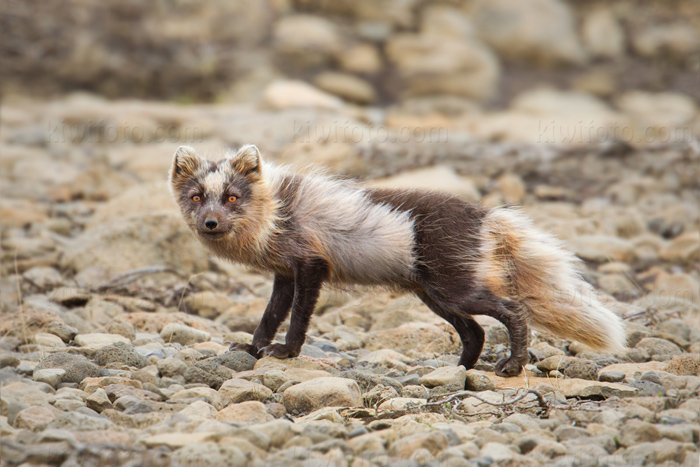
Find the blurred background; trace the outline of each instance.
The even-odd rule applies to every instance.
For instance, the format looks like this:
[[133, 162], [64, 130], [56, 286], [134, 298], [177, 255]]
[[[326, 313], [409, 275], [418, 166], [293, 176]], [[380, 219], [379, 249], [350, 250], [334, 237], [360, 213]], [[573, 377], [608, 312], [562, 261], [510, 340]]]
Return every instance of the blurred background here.
[[[272, 287], [269, 279], [207, 255], [188, 232], [167, 189], [166, 176], [175, 149], [183, 143], [214, 159], [243, 144], [256, 143], [269, 160], [300, 165], [317, 164], [374, 186], [437, 188], [486, 205], [521, 204], [538, 226], [559, 236], [584, 262], [585, 276], [608, 306], [627, 319], [631, 350], [623, 358], [586, 354], [596, 369], [617, 362], [661, 360], [684, 354], [700, 354], [700, 3], [696, 0], [443, 0], [269, 0], [265, 1], [139, 0], [4, 0], [0, 2], [0, 226], [2, 273], [0, 280], [0, 351], [14, 356], [18, 375], [28, 378], [43, 354], [67, 350], [89, 356], [104, 345], [127, 341], [149, 361], [149, 371], [108, 370], [162, 389], [162, 399], [186, 384], [206, 383], [216, 390], [230, 374], [186, 372], [199, 359], [226, 352], [225, 341], [250, 341]], [[414, 300], [375, 291], [372, 295], [325, 294], [311, 326], [309, 342], [323, 341], [304, 355], [329, 358], [343, 369], [375, 365], [371, 371], [393, 376], [457, 362], [460, 344], [448, 325]], [[506, 350], [507, 336], [501, 325], [487, 319], [487, 349], [477, 368], [490, 371]], [[546, 355], [576, 354], [581, 348], [541, 334], [531, 344]], [[110, 443], [137, 443], [142, 423], [114, 416], [115, 423], [132, 427], [108, 438]], [[155, 433], [184, 429], [166, 412], [147, 415]], [[3, 398], [0, 432], [21, 444], [34, 442], [7, 424]], [[261, 420], [286, 413], [279, 403], [264, 408]], [[11, 463], [21, 463], [29, 447], [10, 451]], [[173, 369], [161, 363], [167, 355], [182, 360]], [[44, 417], [56, 417], [56, 408], [46, 402]], [[188, 338], [175, 343], [171, 324]]]

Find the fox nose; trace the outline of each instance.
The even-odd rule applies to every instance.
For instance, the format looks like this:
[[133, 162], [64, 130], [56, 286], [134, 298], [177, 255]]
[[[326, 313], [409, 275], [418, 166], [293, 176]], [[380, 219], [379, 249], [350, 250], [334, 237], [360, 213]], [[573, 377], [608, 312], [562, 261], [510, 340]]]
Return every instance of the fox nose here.
[[206, 219], [204, 224], [208, 229], [213, 230], [218, 226], [218, 221], [215, 219]]

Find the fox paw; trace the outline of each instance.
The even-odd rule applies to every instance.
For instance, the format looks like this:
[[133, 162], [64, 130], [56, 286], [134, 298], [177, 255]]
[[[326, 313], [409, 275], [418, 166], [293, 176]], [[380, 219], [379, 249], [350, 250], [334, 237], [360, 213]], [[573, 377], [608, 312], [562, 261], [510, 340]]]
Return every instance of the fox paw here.
[[291, 345], [285, 344], [271, 344], [261, 349], [262, 355], [267, 356], [274, 357], [280, 359], [293, 358], [298, 356], [301, 350]]
[[521, 360], [512, 356], [509, 358], [503, 359], [497, 362], [494, 370], [496, 375], [503, 377], [511, 377], [519, 375], [521, 372], [524, 364]]
[[251, 344], [236, 343], [232, 343], [229, 349], [231, 351], [240, 351], [247, 352], [258, 360], [262, 356], [262, 352], [255, 346]]

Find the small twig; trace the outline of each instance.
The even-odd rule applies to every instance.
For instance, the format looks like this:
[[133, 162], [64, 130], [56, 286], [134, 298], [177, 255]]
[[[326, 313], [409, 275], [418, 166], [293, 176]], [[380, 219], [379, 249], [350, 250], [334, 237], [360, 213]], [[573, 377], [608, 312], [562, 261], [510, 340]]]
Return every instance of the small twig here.
[[514, 404], [525, 398], [529, 394], [534, 394], [540, 407], [546, 409], [549, 407], [547, 402], [542, 395], [536, 390], [530, 388], [523, 392], [523, 393], [508, 401], [500, 402], [493, 402], [486, 399], [481, 396], [476, 392], [466, 390], [453, 394], [445, 400], [427, 403], [426, 406], [436, 406], [445, 404], [459, 399], [461, 403], [463, 397], [473, 397], [484, 403], [494, 406], [499, 407], [509, 406]]
[[168, 272], [176, 275], [180, 277], [184, 277], [184, 274], [172, 268], [164, 266], [152, 266], [128, 271], [100, 285], [96, 289], [96, 291], [104, 291], [106, 290], [124, 286], [141, 278], [147, 275]]
[[202, 273], [198, 273], [190, 276], [187, 281], [183, 289], [179, 299], [177, 308], [177, 312], [180, 312], [182, 303], [185, 293], [191, 282], [194, 278], [201, 274]]

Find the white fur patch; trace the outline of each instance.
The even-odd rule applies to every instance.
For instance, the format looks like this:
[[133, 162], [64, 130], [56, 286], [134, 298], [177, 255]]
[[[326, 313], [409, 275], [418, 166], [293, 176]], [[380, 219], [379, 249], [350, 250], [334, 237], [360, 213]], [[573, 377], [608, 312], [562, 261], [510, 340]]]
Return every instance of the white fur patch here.
[[209, 172], [204, 176], [202, 184], [207, 195], [213, 199], [221, 199], [225, 185], [229, 179], [230, 172], [225, 171], [224, 167], [220, 167], [215, 171]]
[[[298, 176], [299, 186], [293, 199], [287, 201], [303, 237], [309, 239], [311, 246], [321, 248], [321, 253], [330, 259], [333, 271], [333, 280], [340, 282], [348, 281], [360, 284], [375, 284], [393, 281], [410, 276], [415, 261], [414, 250], [414, 223], [407, 212], [393, 211], [388, 206], [372, 202], [364, 189], [351, 182], [333, 179], [316, 173]], [[279, 187], [290, 173], [281, 167], [264, 164], [263, 175], [273, 187]]]

